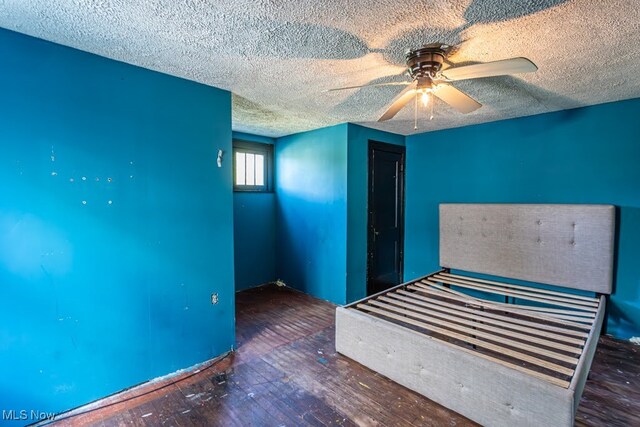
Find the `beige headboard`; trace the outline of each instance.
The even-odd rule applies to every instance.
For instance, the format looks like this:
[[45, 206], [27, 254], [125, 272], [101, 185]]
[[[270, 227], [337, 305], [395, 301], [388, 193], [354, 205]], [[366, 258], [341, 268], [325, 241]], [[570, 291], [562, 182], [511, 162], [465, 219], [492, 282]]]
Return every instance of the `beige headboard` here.
[[607, 294], [612, 293], [615, 223], [615, 207], [610, 205], [548, 205], [526, 204], [440, 204], [440, 265], [443, 267], [518, 279]]

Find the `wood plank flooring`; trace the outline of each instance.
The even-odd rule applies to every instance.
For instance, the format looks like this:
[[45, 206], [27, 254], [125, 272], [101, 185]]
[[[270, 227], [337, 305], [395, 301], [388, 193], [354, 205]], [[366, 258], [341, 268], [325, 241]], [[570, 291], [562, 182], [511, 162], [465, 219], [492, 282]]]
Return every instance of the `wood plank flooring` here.
[[[157, 383], [145, 385], [78, 409], [76, 413], [92, 409], [89, 413], [58, 421], [55, 425], [136, 426], [269, 426], [463, 426], [474, 425], [471, 421], [399, 385], [336, 353], [334, 346], [334, 305], [286, 288], [266, 286], [237, 293], [237, 337], [238, 351], [211, 366]], [[577, 416], [576, 426], [621, 426], [640, 425], [640, 347], [602, 336]]]

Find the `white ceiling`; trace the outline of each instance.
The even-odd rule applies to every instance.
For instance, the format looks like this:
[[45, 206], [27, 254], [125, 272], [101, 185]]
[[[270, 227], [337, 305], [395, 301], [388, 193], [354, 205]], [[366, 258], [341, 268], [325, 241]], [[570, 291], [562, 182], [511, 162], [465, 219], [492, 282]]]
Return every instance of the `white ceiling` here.
[[349, 121], [402, 134], [413, 133], [413, 110], [407, 107], [394, 119], [383, 124], [375, 122], [400, 88], [396, 86], [324, 93], [329, 88], [378, 82], [403, 80], [404, 50], [431, 42], [462, 43], [451, 59], [455, 63], [481, 62], [526, 55], [540, 67], [537, 73], [512, 77], [498, 77], [460, 82], [455, 85], [485, 105], [470, 115], [460, 114], [437, 102], [434, 119], [429, 122], [423, 112], [417, 133], [636, 97], [640, 97], [640, 0], [454, 0], [450, 1], [364, 0], [305, 0], [285, 1], [263, 0], [0, 0], [0, 26], [89, 52], [232, 91], [234, 95], [233, 129], [274, 137]]

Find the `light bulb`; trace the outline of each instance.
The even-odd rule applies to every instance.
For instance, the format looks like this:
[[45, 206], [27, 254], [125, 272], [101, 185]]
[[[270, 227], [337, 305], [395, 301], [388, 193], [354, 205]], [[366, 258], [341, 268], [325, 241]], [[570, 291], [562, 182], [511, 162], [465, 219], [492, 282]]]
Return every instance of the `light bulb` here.
[[428, 92], [424, 91], [422, 92], [422, 96], [421, 98], [423, 106], [427, 106], [429, 102], [429, 96]]

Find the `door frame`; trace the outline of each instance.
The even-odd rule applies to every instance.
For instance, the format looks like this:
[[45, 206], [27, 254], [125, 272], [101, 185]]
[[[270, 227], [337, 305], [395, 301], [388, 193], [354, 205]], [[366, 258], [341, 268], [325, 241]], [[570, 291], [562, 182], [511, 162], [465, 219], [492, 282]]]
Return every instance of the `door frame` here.
[[373, 234], [373, 213], [370, 208], [371, 204], [373, 177], [373, 156], [374, 150], [384, 151], [399, 154], [401, 155], [400, 166], [400, 237], [399, 264], [400, 284], [404, 279], [404, 251], [405, 217], [405, 188], [406, 154], [406, 147], [372, 140], [368, 140], [367, 174], [368, 176], [367, 199], [367, 254], [366, 277], [366, 288], [367, 296], [372, 295], [371, 282], [371, 267], [373, 256], [373, 247], [374, 243]]

